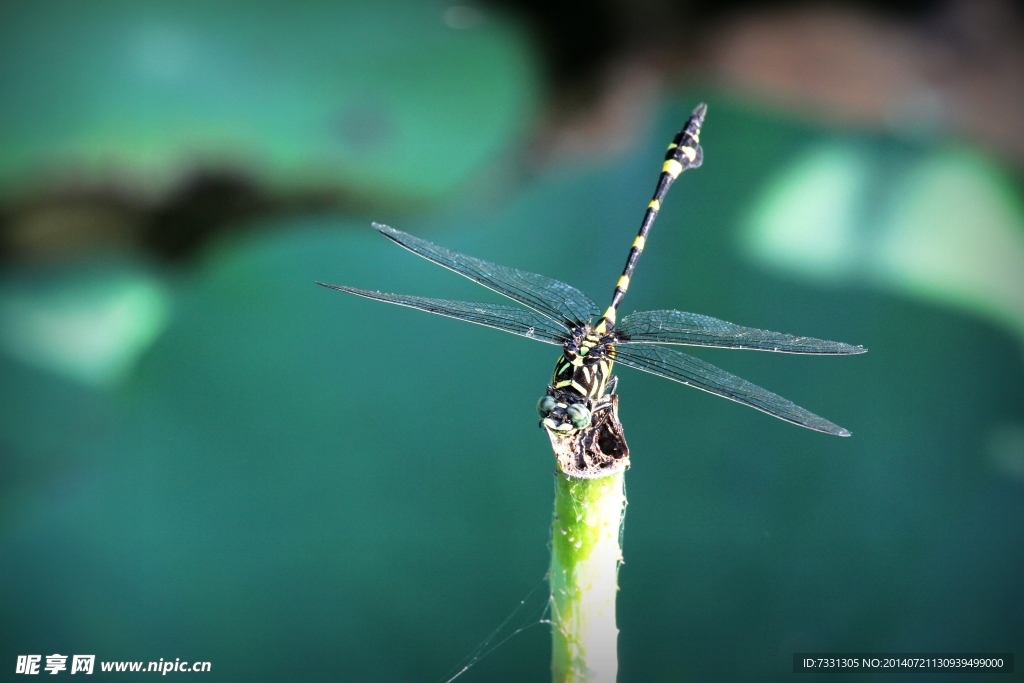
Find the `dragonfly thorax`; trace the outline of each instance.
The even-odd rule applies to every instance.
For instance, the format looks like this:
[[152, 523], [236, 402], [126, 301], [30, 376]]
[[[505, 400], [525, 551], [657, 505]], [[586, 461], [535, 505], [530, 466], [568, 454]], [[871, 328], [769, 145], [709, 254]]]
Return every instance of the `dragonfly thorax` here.
[[557, 361], [548, 393], [538, 402], [538, 410], [542, 418], [541, 425], [554, 435], [560, 437], [570, 436], [592, 424], [595, 412], [608, 409], [611, 405], [605, 393], [611, 374], [615, 336], [610, 333], [596, 334], [588, 324], [574, 328], [563, 346], [563, 353]]
[[607, 382], [610, 377], [613, 363], [611, 353], [615, 339], [612, 334], [599, 335], [594, 333], [589, 326], [580, 326], [573, 331], [569, 339], [564, 343], [562, 356], [556, 362], [551, 385], [557, 394], [575, 395], [583, 398], [598, 399], [604, 393]]

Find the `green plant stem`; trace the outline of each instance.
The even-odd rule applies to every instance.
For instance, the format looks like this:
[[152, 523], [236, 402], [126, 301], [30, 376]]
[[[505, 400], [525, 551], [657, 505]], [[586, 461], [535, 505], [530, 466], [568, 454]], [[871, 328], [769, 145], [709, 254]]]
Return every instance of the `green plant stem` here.
[[626, 503], [623, 471], [608, 476], [594, 479], [572, 478], [557, 471], [551, 547], [552, 553], [550, 572], [552, 636], [552, 673], [554, 683], [614, 683], [617, 672], [617, 628], [615, 618], [618, 569], [622, 559], [620, 538]]

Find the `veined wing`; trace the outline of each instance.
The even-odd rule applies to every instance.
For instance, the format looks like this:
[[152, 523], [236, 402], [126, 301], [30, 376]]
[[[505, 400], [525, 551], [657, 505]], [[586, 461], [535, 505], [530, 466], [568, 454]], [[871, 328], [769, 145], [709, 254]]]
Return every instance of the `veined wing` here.
[[799, 354], [843, 355], [865, 353], [867, 349], [860, 346], [745, 327], [704, 315], [674, 310], [659, 310], [633, 313], [623, 318], [616, 329], [623, 344], [644, 343], [673, 344], [771, 351]]
[[475, 302], [468, 302], [429, 298], [408, 295], [390, 294], [318, 282], [320, 285], [359, 296], [425, 311], [493, 328], [546, 343], [562, 345], [566, 338], [566, 331], [562, 326], [531, 310], [509, 305]]
[[757, 409], [791, 423], [817, 431], [840, 436], [850, 436], [849, 431], [800, 407], [788, 400], [701, 360], [665, 346], [650, 344], [631, 344], [616, 347], [614, 355], [615, 361], [624, 365], [685, 384]]
[[559, 323], [580, 323], [587, 322], [599, 313], [597, 305], [583, 293], [570, 285], [545, 276], [496, 264], [448, 249], [382, 224], [373, 223], [373, 227], [393, 241], [416, 254], [466, 277], [490, 289], [510, 298]]

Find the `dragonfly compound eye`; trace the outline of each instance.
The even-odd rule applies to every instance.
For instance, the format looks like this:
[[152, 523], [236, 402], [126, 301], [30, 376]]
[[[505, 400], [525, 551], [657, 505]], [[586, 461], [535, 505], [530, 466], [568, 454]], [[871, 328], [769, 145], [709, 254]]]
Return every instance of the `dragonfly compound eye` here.
[[573, 404], [567, 407], [567, 413], [574, 427], [578, 429], [583, 429], [591, 424], [591, 413], [583, 404]]
[[556, 400], [551, 396], [545, 395], [537, 402], [537, 410], [541, 418], [547, 417], [556, 406], [557, 404]]

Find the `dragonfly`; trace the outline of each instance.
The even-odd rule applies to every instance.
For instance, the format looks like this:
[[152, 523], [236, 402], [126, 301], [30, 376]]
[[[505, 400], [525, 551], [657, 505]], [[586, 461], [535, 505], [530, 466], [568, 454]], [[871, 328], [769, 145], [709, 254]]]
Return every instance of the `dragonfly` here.
[[698, 106], [668, 147], [658, 182], [613, 293], [611, 303], [603, 313], [589, 297], [569, 284], [535, 273], [500, 265], [452, 250], [385, 225], [372, 224], [385, 237], [417, 255], [446, 268], [504, 296], [520, 305], [459, 301], [380, 292], [318, 282], [322, 286], [363, 297], [461, 320], [562, 347], [548, 389], [537, 405], [541, 426], [548, 430], [553, 442], [576, 435], [594, 426], [602, 412], [614, 409], [617, 378], [611, 374], [615, 363], [687, 385], [735, 401], [804, 428], [839, 436], [850, 436], [850, 432], [780, 396], [673, 347], [696, 346], [820, 355], [863, 354], [867, 349], [860, 346], [745, 327], [700, 314], [673, 310], [636, 311], [617, 321], [617, 313], [666, 193], [681, 172], [701, 166], [704, 155], [698, 140], [706, 112], [705, 103]]

